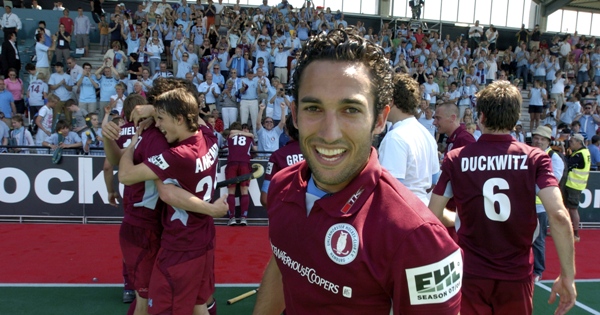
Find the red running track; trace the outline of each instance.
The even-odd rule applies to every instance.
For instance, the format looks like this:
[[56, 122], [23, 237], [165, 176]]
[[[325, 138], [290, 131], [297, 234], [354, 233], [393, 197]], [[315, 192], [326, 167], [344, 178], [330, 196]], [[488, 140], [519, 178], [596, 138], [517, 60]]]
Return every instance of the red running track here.
[[[93, 283], [92, 278], [97, 278], [99, 283], [122, 283], [122, 261], [118, 238], [119, 225], [104, 225], [90, 224], [86, 225], [66, 224], [0, 224], [0, 251], [2, 255], [0, 262], [0, 283]], [[216, 279], [217, 283], [259, 283], [271, 253], [270, 244], [268, 240], [268, 229], [264, 227], [231, 227], [217, 226]]]
[[[118, 241], [119, 225], [36, 224], [0, 224], [0, 251], [3, 257], [0, 261], [0, 283], [92, 283], [92, 278], [98, 278], [98, 283], [121, 283], [121, 254]], [[217, 226], [216, 279], [217, 283], [259, 283], [265, 266], [271, 254], [268, 238], [268, 231], [266, 227], [233, 227]], [[597, 262], [597, 247], [600, 242], [600, 230], [584, 230], [580, 232], [582, 241], [576, 244], [577, 279], [600, 279], [600, 266]], [[552, 237], [547, 237], [547, 269], [543, 276], [544, 279], [554, 279], [558, 274], [560, 269]]]

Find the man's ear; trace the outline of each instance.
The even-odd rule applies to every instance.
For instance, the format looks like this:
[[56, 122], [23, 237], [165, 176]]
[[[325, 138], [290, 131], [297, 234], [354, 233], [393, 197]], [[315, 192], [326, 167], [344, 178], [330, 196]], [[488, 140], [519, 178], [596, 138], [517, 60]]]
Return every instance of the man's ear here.
[[377, 117], [375, 117], [376, 120], [375, 125], [373, 131], [373, 135], [379, 134], [383, 131], [386, 126], [387, 118], [389, 114], [390, 110], [390, 105], [385, 105], [381, 112], [379, 113]]

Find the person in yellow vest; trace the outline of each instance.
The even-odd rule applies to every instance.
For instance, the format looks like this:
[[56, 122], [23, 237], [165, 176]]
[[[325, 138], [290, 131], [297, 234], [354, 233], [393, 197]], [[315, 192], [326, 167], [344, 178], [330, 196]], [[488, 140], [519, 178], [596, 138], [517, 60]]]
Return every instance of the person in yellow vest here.
[[568, 168], [569, 170], [565, 190], [566, 188], [566, 196], [565, 205], [569, 210], [569, 212], [573, 226], [575, 243], [581, 240], [578, 232], [580, 219], [578, 211], [579, 201], [581, 192], [586, 188], [589, 175], [591, 160], [589, 151], [584, 144], [584, 137], [580, 134], [574, 134], [569, 141], [569, 146], [572, 152], [568, 159]]
[[[548, 219], [546, 211], [539, 197], [536, 196], [536, 208], [539, 224], [539, 233], [534, 242], [532, 247], [534, 256], [534, 278], [535, 282], [539, 282], [542, 278], [542, 274], [545, 269], [545, 239], [547, 235]], [[532, 146], [539, 148], [551, 156], [553, 174], [560, 183], [565, 166], [564, 162], [560, 155], [553, 151], [549, 145], [552, 135], [552, 131], [549, 127], [543, 126], [539, 126], [533, 133]]]

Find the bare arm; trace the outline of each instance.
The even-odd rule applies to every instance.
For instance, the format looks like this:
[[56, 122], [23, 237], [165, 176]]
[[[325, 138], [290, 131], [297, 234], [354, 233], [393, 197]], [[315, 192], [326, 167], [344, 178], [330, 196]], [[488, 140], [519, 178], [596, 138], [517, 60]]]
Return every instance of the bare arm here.
[[429, 204], [429, 208], [443, 224], [447, 227], [451, 227], [455, 225], [456, 213], [445, 209], [446, 204], [449, 200], [449, 198], [435, 194], [432, 194]]
[[222, 196], [212, 204], [201, 199], [189, 192], [172, 184], [164, 184], [159, 180], [154, 180], [155, 183], [158, 189], [160, 197], [163, 201], [172, 206], [178, 208], [188, 211], [208, 215], [217, 218], [224, 216], [228, 210], [228, 206], [226, 200], [227, 196], [226, 194]]
[[133, 160], [133, 153], [135, 145], [138, 139], [138, 133], [132, 139], [131, 145], [124, 151], [119, 164], [119, 181], [126, 185], [130, 185], [148, 180], [155, 180], [159, 178], [149, 167], [142, 163], [134, 165]]
[[278, 267], [274, 256], [272, 256], [265, 270], [260, 286], [260, 290], [257, 295], [257, 299], [253, 313], [255, 315], [278, 315], [282, 313], [285, 307], [282, 278], [281, 273]]
[[114, 179], [113, 166], [109, 163], [108, 159], [105, 159], [103, 167], [103, 174], [105, 183], [107, 190], [109, 202], [111, 206], [117, 207], [118, 205], [117, 201], [121, 199], [119, 191], [114, 188], [113, 179]]
[[560, 301], [555, 314], [564, 314], [574, 306], [577, 295], [574, 282], [575, 274], [574, 249], [574, 238], [571, 223], [567, 209], [563, 206], [561, 194], [559, 188], [555, 186], [551, 186], [540, 190], [538, 194], [545, 208], [549, 218], [551, 231], [561, 266], [561, 271], [559, 276], [554, 282], [548, 303], [554, 303], [557, 294], [560, 295]]
[[[262, 115], [266, 107], [263, 100], [263, 102], [259, 105], [259, 110], [258, 117], [263, 117]], [[256, 124], [256, 131], [260, 130], [262, 128], [261, 119], [257, 119]]]

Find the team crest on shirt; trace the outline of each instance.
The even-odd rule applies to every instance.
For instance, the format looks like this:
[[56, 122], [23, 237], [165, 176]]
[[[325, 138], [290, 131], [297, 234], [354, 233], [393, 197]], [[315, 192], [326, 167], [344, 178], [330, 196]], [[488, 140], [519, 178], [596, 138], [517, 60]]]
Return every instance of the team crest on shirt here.
[[327, 231], [325, 239], [325, 249], [330, 259], [337, 264], [344, 265], [351, 263], [356, 257], [358, 253], [359, 243], [359, 236], [357, 231], [352, 225], [344, 223], [340, 223], [332, 226]]

